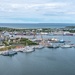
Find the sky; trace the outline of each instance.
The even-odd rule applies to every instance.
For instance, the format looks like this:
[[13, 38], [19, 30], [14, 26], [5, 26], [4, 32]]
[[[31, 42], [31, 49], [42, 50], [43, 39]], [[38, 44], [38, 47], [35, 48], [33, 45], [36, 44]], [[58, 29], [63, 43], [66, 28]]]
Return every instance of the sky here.
[[75, 23], [75, 0], [0, 0], [0, 23]]

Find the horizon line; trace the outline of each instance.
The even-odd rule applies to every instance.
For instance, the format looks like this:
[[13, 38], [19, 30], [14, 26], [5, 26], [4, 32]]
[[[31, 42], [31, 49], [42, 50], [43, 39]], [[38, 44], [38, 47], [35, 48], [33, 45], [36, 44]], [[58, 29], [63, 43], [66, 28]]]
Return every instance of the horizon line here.
[[[8, 24], [42, 24], [43, 23], [44, 25], [43, 21], [42, 23], [5, 23]], [[58, 22], [58, 24], [62, 24], [60, 23], [65, 24], [75, 24], [75, 23], [64, 23], [60, 22], [62, 23]], [[6, 24], [4, 23], [0, 23], [1, 24]], [[45, 24], [47, 24], [46, 22]]]

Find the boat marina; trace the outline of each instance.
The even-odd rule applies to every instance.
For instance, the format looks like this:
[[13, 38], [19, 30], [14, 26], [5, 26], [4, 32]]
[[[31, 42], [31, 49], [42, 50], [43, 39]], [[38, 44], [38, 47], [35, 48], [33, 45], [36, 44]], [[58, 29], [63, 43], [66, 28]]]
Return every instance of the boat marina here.
[[[55, 28], [53, 29], [47, 28], [43, 29], [13, 29], [15, 30], [14, 32], [10, 32], [12, 30], [14, 30], [11, 28], [10, 30], [10, 31], [6, 31], [2, 31], [0, 34], [0, 54], [5, 56], [6, 54], [6, 56], [15, 55], [19, 52], [26, 53], [35, 52], [33, 51], [40, 49], [38, 50], [43, 50], [45, 48], [49, 48], [49, 49], [53, 48], [51, 49], [66, 48], [75, 48], [75, 43], [74, 43], [70, 40], [64, 39], [64, 37], [71, 37], [69, 36], [73, 37], [75, 37], [70, 34], [73, 34], [74, 36], [75, 33], [72, 33], [66, 30], [68, 29], [64, 28], [66, 29], [62, 28], [56, 29]], [[10, 28], [6, 29], [8, 30]]]
[[15, 31], [17, 30], [7, 29], [9, 30], [4, 30], [0, 32], [0, 71], [1, 75], [57, 75], [55, 74], [60, 75], [75, 75], [75, 43], [74, 38], [75, 40], [75, 34], [68, 31], [62, 31], [62, 29], [58, 30], [60, 29], [51, 29], [53, 30], [49, 29], [26, 29], [26, 32], [24, 28], [23, 32], [22, 30]]
[[48, 41], [46, 42], [44, 44], [31, 46], [27, 46], [20, 48], [13, 49], [4, 51], [1, 51], [0, 54], [4, 56], [12, 56], [17, 54], [18, 52], [27, 53], [33, 52], [38, 49], [39, 50], [44, 49], [42, 48], [47, 48], [51, 49], [52, 47], [52, 49], [61, 48], [75, 48], [75, 44], [67, 44], [63, 42], [58, 42], [60, 43], [56, 42], [53, 41], [53, 44], [51, 40], [51, 44], [50, 41]]

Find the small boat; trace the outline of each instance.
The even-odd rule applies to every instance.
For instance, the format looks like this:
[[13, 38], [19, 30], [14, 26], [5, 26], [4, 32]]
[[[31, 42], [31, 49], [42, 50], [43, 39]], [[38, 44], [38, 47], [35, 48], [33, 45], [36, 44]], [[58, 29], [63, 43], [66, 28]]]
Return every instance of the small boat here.
[[49, 39], [50, 43], [58, 43], [60, 41], [58, 39], [52, 38], [53, 39]]
[[70, 44], [72, 48], [73, 46], [75, 49], [75, 44]]
[[12, 50], [6, 52], [4, 52], [0, 55], [7, 56], [12, 56], [16, 54], [17, 54], [17, 52]]
[[37, 49], [43, 49], [45, 47], [42, 45], [38, 45], [33, 48]]
[[19, 48], [17, 49], [12, 50], [18, 52], [24, 52], [22, 51], [26, 48]]
[[51, 46], [47, 46], [47, 48], [59, 48], [59, 46], [55, 46], [51, 45], [53, 46], [49, 45]]
[[1, 53], [1, 55], [5, 56], [9, 56], [9, 52], [8, 51], [6, 52]]
[[47, 46], [47, 48], [59, 48], [59, 46], [57, 45], [51, 44], [53, 43], [48, 43]]
[[47, 46], [47, 48], [53, 48], [53, 46]]
[[53, 44], [48, 41], [48, 44], [45, 46], [48, 48], [53, 48]]
[[54, 48], [59, 48], [59, 45], [55, 45], [55, 46], [52, 47]]
[[66, 44], [64, 45], [62, 45], [61, 48], [71, 48], [73, 46]]
[[12, 50], [11, 50], [7, 53], [9, 53], [9, 57], [10, 56], [17, 54], [17, 52]]
[[63, 40], [59, 40], [59, 43], [64, 43], [66, 42], [62, 39]]
[[25, 52], [31, 52], [35, 51], [35, 49], [29, 46], [26, 46], [24, 50], [22, 51]]

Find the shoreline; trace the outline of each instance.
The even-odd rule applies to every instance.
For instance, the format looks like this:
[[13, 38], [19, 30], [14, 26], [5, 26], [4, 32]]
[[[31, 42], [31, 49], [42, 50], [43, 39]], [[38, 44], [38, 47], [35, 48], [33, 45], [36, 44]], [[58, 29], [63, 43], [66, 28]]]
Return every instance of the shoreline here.
[[[11, 49], [1, 50], [0, 51], [0, 55], [3, 53], [11, 51], [19, 52], [24, 51], [27, 46], [21, 46], [18, 48], [16, 47]], [[33, 49], [38, 47], [40, 45], [32, 45], [28, 47], [34, 48]], [[5, 47], [6, 49], [6, 46]]]

